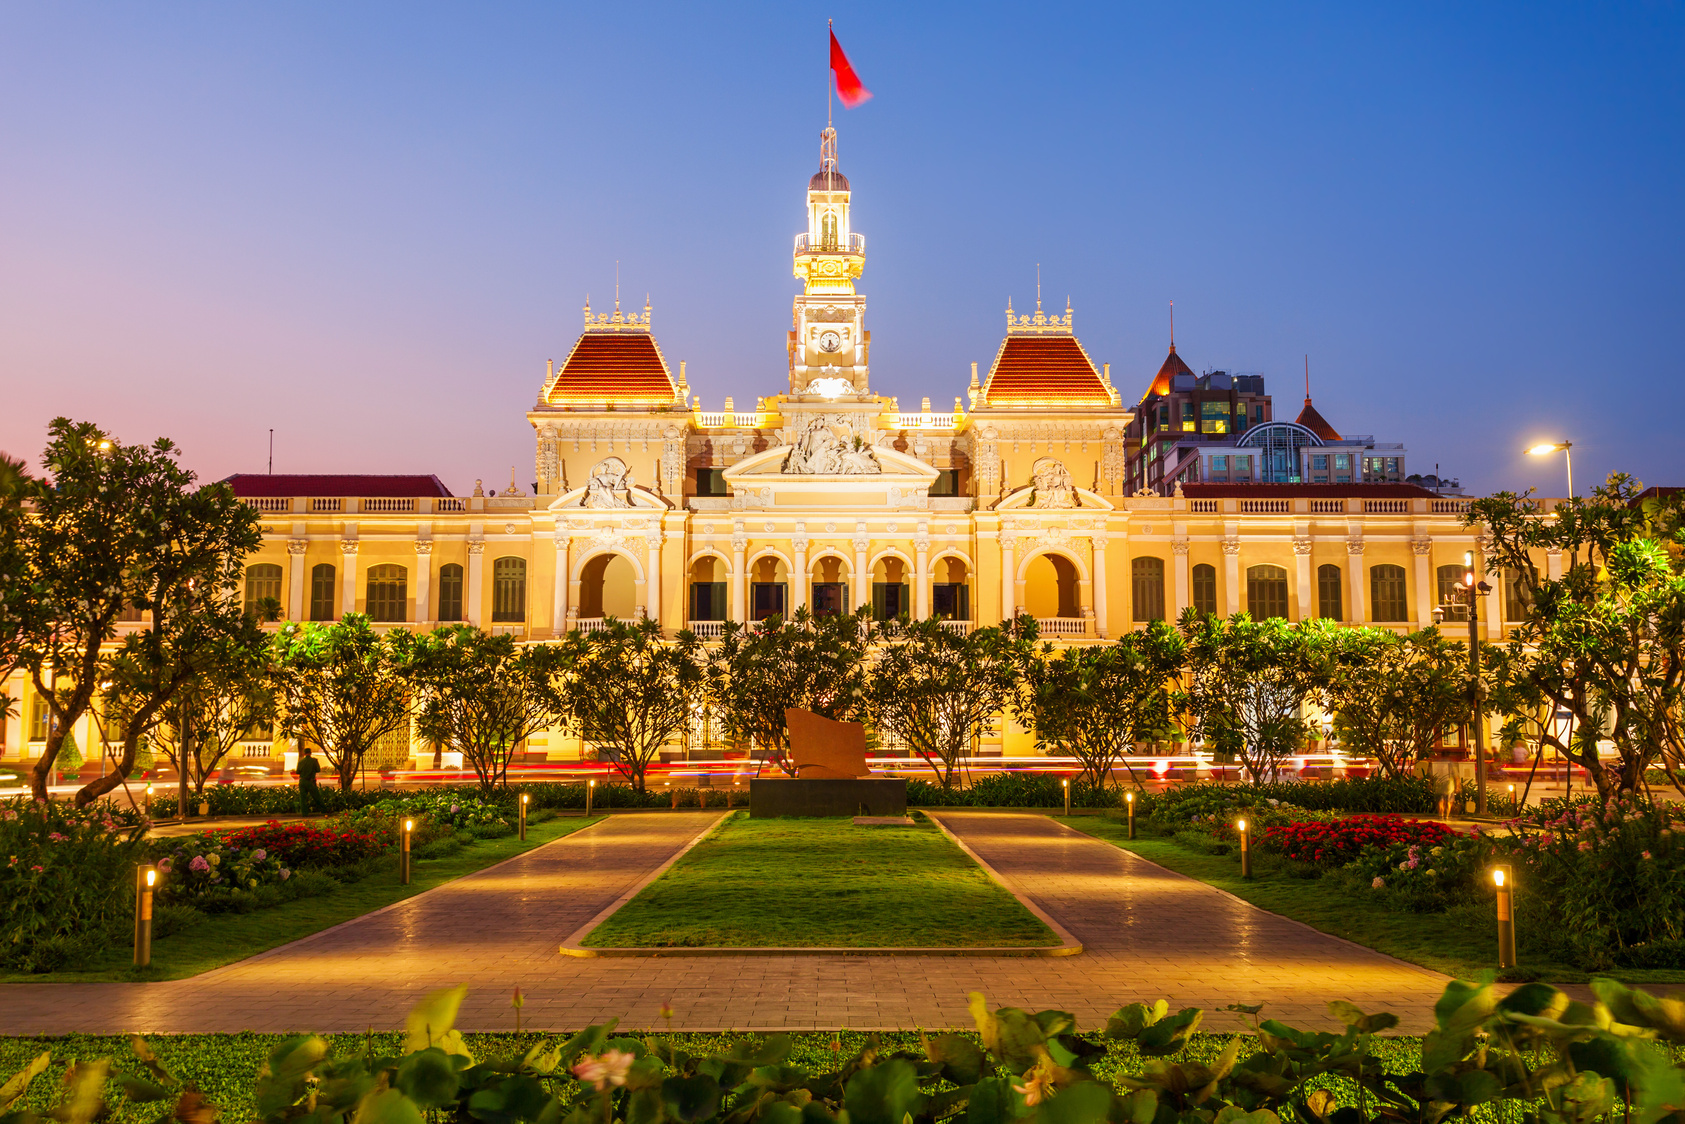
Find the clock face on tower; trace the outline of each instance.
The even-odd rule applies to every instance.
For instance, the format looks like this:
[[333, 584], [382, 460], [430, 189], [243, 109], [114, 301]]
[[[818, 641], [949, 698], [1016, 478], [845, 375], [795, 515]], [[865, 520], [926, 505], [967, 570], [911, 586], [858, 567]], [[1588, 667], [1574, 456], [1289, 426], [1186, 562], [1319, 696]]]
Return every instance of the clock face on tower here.
[[818, 341], [819, 350], [826, 353], [834, 353], [840, 350], [842, 342], [840, 334], [833, 330], [827, 330], [820, 335]]

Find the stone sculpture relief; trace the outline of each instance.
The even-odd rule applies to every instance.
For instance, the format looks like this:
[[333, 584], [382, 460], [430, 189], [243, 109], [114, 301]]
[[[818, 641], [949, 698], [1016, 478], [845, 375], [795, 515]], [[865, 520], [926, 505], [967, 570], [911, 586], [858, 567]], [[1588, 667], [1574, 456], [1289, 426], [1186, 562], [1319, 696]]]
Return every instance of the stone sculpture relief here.
[[1034, 492], [1030, 506], [1039, 509], [1069, 509], [1077, 506], [1074, 481], [1062, 462], [1052, 457], [1042, 457], [1035, 462], [1032, 469]]
[[813, 417], [798, 433], [784, 462], [782, 470], [785, 474], [828, 475], [878, 474], [882, 471], [868, 441], [857, 433], [846, 415], [830, 414]]
[[632, 506], [627, 493], [633, 484], [631, 469], [618, 457], [607, 457], [592, 467], [581, 506], [588, 508], [628, 508]]

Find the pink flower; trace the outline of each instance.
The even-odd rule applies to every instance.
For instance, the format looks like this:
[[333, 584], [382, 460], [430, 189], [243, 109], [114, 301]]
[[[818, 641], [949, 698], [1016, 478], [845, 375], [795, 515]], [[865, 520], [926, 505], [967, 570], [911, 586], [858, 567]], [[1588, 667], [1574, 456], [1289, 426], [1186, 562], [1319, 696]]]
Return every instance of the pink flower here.
[[190, 864], [190, 870], [197, 872], [206, 872], [210, 870], [210, 865], [204, 856], [200, 855], [193, 858]]
[[169, 873], [173, 864], [173, 860], [169, 857], [165, 857], [158, 862], [157, 866], [160, 873]]
[[1384, 878], [1378, 876], [1373, 879], [1371, 885], [1373, 889], [1380, 889], [1384, 888], [1385, 884]]
[[1653, 858], [1651, 852], [1647, 850], [1642, 852], [1642, 856], [1645, 860], [1649, 860]]
[[577, 1079], [590, 1083], [600, 1091], [607, 1085], [620, 1086], [625, 1085], [627, 1074], [634, 1059], [630, 1053], [614, 1050], [608, 1050], [595, 1057], [587, 1055], [572, 1067], [572, 1072]]
[[259, 848], [253, 852], [252, 857], [254, 861], [262, 862], [267, 858], [267, 854], [266, 850]]
[[48, 837], [50, 841], [57, 843], [66, 841], [68, 837], [60, 832], [50, 832]]
[[1590, 852], [1593, 848], [1593, 844], [1588, 840], [1581, 840], [1578, 844], [1578, 850], [1581, 852]]
[[31, 866], [32, 872], [39, 873], [43, 872], [43, 868], [40, 864], [36, 864]]

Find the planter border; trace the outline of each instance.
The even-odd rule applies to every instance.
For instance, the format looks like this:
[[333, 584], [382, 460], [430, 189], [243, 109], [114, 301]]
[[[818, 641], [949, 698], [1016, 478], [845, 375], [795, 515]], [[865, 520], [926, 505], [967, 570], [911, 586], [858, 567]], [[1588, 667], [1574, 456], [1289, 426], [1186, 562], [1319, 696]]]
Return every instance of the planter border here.
[[565, 939], [558, 948], [561, 955], [579, 958], [628, 958], [750, 956], [769, 957], [800, 956], [855, 957], [912, 956], [955, 956], [1039, 958], [1070, 956], [1082, 953], [1085, 947], [1060, 924], [1007, 882], [1001, 875], [924, 808], [919, 810], [993, 880], [1054, 932], [1061, 944], [1048, 946], [734, 946], [663, 947], [659, 946], [585, 947], [582, 942], [594, 930], [728, 820], [729, 814], [721, 816], [659, 867]]

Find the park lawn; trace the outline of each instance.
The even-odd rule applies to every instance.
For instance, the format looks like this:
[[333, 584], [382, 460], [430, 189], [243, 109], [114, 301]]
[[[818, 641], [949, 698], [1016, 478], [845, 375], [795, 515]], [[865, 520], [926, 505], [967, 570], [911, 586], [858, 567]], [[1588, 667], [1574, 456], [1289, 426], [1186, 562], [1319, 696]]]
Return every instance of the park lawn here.
[[847, 819], [753, 819], [740, 812], [725, 818], [717, 829], [583, 940], [587, 947], [1023, 947], [1058, 945], [1058, 937], [921, 814], [910, 827], [858, 827]]
[[[1269, 911], [1372, 949], [1462, 979], [1473, 979], [1479, 972], [1496, 969], [1496, 922], [1493, 916], [1475, 916], [1465, 910], [1431, 913], [1396, 912], [1376, 907], [1327, 880], [1291, 876], [1270, 856], [1254, 852], [1254, 879], [1240, 878], [1238, 854], [1210, 855], [1193, 851], [1166, 837], [1152, 836], [1143, 823], [1135, 841], [1128, 840], [1125, 823], [1103, 817], [1054, 817], [1058, 822], [1129, 851], [1166, 868], [1204, 882]], [[1568, 964], [1528, 959], [1524, 949], [1520, 966], [1534, 978], [1558, 984], [1584, 982], [1596, 974], [1639, 985], [1685, 982], [1685, 972], [1674, 970], [1617, 969], [1592, 974]]]
[[[244, 1033], [145, 1036], [163, 1066], [181, 1080], [195, 1084], [226, 1122], [259, 1118], [251, 1087], [270, 1050], [293, 1035]], [[0, 1083], [44, 1050], [50, 1050], [55, 1064], [32, 1083], [24, 1100], [13, 1108], [44, 1112], [60, 1097], [63, 1066], [69, 1060], [113, 1059], [113, 1077], [107, 1084], [108, 1101], [114, 1108], [103, 1124], [151, 1124], [159, 1118], [159, 1104], [135, 1105], [118, 1100], [117, 1074], [144, 1075], [127, 1036], [72, 1035], [48, 1038], [0, 1037]], [[874, 1039], [885, 1052], [905, 1050], [923, 1054], [920, 1032], [841, 1032], [791, 1032], [792, 1050], [787, 1064], [818, 1073], [832, 1071]], [[519, 1059], [535, 1046], [561, 1043], [563, 1034], [529, 1033], [464, 1033], [465, 1044], [475, 1059]], [[1105, 1056], [1096, 1058], [1091, 1068], [1099, 1079], [1115, 1082], [1118, 1073], [1141, 1074], [1145, 1062], [1132, 1043], [1100, 1040], [1097, 1027], [1088, 1027], [1083, 1037], [1105, 1047]], [[1391, 1073], [1404, 1074], [1419, 1068], [1421, 1039], [1413, 1037], [1376, 1037], [1369, 1050]], [[723, 1051], [738, 1043], [763, 1041], [770, 1036], [741, 1032], [713, 1033], [657, 1032], [694, 1056]], [[334, 1055], [347, 1056], [371, 1047], [378, 1056], [402, 1050], [402, 1036], [394, 1032], [324, 1035]], [[1190, 1037], [1188, 1049], [1174, 1060], [1212, 1064], [1235, 1036], [1221, 1033], [1200, 1033]], [[1242, 1043], [1242, 1057], [1256, 1051], [1256, 1041]], [[964, 1037], [981, 1044], [971, 1028], [959, 1028]]]
[[166, 980], [189, 977], [282, 945], [411, 897], [578, 831], [602, 818], [560, 817], [539, 823], [530, 823], [525, 843], [514, 834], [499, 838], [483, 839], [448, 856], [430, 859], [417, 856], [413, 861], [412, 880], [408, 886], [399, 883], [396, 853], [375, 860], [377, 872], [331, 892], [245, 913], [211, 913], [197, 927], [154, 939], [150, 968], [133, 968], [131, 947], [113, 948], [104, 960], [84, 970], [43, 973], [0, 972], [0, 983]]

